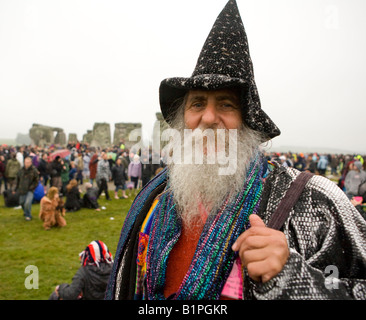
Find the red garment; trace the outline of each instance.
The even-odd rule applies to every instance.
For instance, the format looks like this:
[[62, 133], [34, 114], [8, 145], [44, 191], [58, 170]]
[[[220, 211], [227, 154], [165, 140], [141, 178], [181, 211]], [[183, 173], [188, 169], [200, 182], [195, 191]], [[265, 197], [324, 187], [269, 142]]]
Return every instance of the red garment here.
[[89, 167], [90, 175], [89, 174], [90, 179], [95, 179], [96, 177], [97, 170], [97, 166], [98, 162], [96, 161], [98, 157], [98, 155], [96, 152], [92, 157], [89, 163]]
[[203, 224], [196, 224], [195, 226], [187, 230], [187, 228], [183, 226], [181, 235], [179, 239], [173, 248], [169, 256], [167, 264], [166, 280], [165, 284], [164, 293], [165, 297], [169, 297], [173, 293], [177, 292], [182, 281], [188, 270], [195, 252], [199, 239], [201, 233], [203, 228]]
[[[191, 264], [198, 242], [204, 226], [204, 223], [207, 217], [207, 214], [201, 206], [201, 215], [202, 219], [197, 219], [198, 221], [190, 228], [188, 228], [183, 225], [181, 235], [171, 252], [169, 256], [167, 264], [166, 279], [164, 291], [164, 295], [166, 298], [178, 291], [179, 288]], [[235, 300], [224, 296], [220, 296], [220, 300]]]

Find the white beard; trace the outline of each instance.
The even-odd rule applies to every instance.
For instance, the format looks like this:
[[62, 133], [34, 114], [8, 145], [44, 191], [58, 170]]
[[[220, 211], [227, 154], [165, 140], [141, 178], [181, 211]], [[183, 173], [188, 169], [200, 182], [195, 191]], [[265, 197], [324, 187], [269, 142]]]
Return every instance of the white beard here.
[[[199, 204], [201, 204], [208, 214], [215, 214], [228, 196], [230, 202], [241, 190], [245, 181], [247, 168], [254, 154], [261, 142], [260, 134], [242, 125], [237, 131], [237, 141], [230, 141], [228, 131], [226, 130], [225, 149], [227, 152], [230, 143], [237, 143], [236, 162], [236, 170], [234, 174], [226, 175], [219, 174], [219, 170], [222, 165], [217, 161], [213, 164], [207, 164], [207, 155], [203, 155], [203, 164], [196, 164], [194, 160], [194, 147], [192, 154], [193, 161], [191, 165], [183, 163], [179, 164], [174, 163], [168, 164], [169, 169], [170, 189], [173, 193], [174, 198], [178, 211], [182, 218], [185, 226], [189, 227], [200, 218]], [[178, 145], [182, 149], [181, 154], [183, 154], [184, 144]], [[212, 130], [216, 131], [217, 127]]]

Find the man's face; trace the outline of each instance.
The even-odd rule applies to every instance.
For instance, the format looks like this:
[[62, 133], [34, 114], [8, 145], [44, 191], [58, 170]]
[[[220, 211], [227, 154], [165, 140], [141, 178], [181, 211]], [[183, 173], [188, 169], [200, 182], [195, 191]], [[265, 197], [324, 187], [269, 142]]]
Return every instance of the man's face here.
[[242, 123], [242, 120], [238, 96], [232, 90], [226, 89], [213, 91], [193, 90], [189, 91], [185, 106], [184, 119], [186, 128], [194, 130], [194, 129], [199, 128], [205, 129], [207, 128], [238, 129]]
[[31, 165], [32, 163], [32, 160], [29, 158], [26, 158], [24, 161], [24, 165], [27, 170]]
[[[216, 213], [228, 196], [236, 195], [241, 189], [246, 178], [247, 168], [260, 143], [260, 134], [245, 126], [242, 119], [241, 110], [238, 96], [231, 90], [226, 89], [214, 91], [196, 90], [189, 91], [185, 98], [184, 113], [178, 112], [172, 122], [172, 127], [180, 133], [184, 130], [183, 140], [181, 134], [172, 139], [173, 159], [168, 165], [169, 171], [170, 187], [184, 222], [188, 225], [196, 218], [201, 216], [198, 204], [202, 205], [208, 212]], [[180, 162], [174, 162], [174, 149], [179, 150], [177, 158]]]

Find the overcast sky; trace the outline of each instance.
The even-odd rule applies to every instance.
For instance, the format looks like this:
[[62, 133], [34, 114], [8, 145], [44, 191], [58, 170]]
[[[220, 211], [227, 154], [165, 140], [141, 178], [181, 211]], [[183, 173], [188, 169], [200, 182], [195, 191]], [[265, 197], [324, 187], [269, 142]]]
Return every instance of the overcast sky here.
[[[138, 1], [110, 0], [0, 0], [0, 138], [15, 139], [17, 133], [28, 133], [33, 123], [64, 128], [65, 134], [76, 133], [79, 139], [98, 122], [110, 123], [112, 137], [115, 122], [142, 122], [145, 136], [151, 133], [155, 119], [155, 113], [159, 112], [158, 91], [160, 82], [167, 77], [190, 76], [204, 42], [217, 16], [228, 0], [142, 0]], [[237, 0], [248, 38], [250, 51], [254, 66], [255, 77], [263, 108], [283, 133], [272, 141], [272, 146], [291, 145], [310, 147], [326, 147], [366, 153], [365, 133], [366, 113], [366, 0]]]

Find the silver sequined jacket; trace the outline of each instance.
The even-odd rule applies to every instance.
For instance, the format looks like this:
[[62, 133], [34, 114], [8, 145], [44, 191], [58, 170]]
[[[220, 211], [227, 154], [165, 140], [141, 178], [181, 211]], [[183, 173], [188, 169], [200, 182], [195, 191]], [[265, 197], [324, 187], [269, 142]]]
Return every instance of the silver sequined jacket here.
[[[333, 182], [323, 176], [313, 176], [307, 184], [297, 203], [292, 210], [282, 229], [286, 236], [290, 250], [290, 256], [281, 272], [265, 284], [255, 282], [245, 274], [244, 285], [244, 299], [366, 299], [366, 221], [350, 202], [341, 189]], [[299, 173], [297, 169], [287, 168], [276, 165], [274, 171], [270, 173], [265, 183], [259, 215], [267, 223], [292, 182]]]

